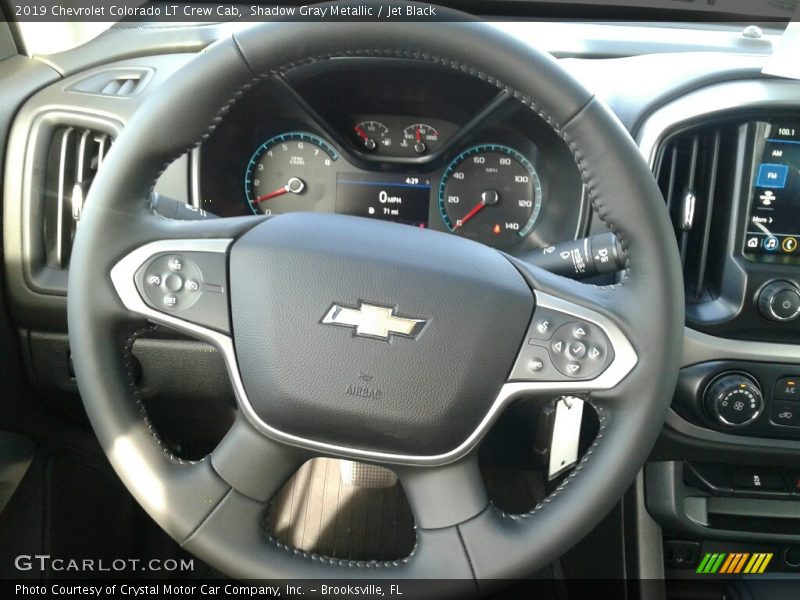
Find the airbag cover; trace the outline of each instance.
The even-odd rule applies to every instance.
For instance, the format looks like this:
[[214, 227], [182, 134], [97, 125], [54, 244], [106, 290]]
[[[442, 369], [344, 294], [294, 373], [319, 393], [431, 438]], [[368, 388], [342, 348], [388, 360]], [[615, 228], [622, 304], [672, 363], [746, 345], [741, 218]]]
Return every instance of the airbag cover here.
[[[248, 232], [233, 245], [230, 258], [231, 311], [237, 359], [247, 397], [258, 418], [271, 427], [291, 435], [340, 446], [403, 455], [440, 455], [457, 447], [479, 426], [507, 377], [535, 308], [532, 292], [518, 271], [498, 251], [453, 235], [367, 219], [337, 215], [294, 213], [271, 218]], [[334, 305], [357, 310], [365, 304], [394, 310], [392, 315], [424, 320], [416, 337], [393, 335], [387, 340], [357, 335], [355, 328], [322, 323]]]

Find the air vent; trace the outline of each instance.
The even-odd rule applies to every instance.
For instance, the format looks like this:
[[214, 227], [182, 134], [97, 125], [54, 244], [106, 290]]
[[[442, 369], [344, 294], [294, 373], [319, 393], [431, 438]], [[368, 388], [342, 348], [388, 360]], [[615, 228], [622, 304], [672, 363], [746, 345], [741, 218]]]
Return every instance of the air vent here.
[[122, 69], [107, 69], [82, 79], [68, 88], [72, 92], [118, 97], [130, 97], [140, 94], [152, 77], [153, 73], [152, 69], [146, 68], [126, 68]]
[[655, 173], [673, 223], [682, 262], [687, 303], [701, 303], [710, 301], [719, 296], [719, 269], [727, 233], [727, 221], [730, 209], [728, 200], [733, 177], [733, 163], [736, 129], [724, 124], [695, 127], [669, 138], [661, 149]]
[[55, 268], [64, 269], [68, 267], [71, 248], [76, 228], [80, 219], [86, 194], [112, 143], [112, 137], [106, 133], [90, 129], [74, 127], [59, 127], [54, 130], [48, 154], [45, 176], [43, 237], [48, 265]]

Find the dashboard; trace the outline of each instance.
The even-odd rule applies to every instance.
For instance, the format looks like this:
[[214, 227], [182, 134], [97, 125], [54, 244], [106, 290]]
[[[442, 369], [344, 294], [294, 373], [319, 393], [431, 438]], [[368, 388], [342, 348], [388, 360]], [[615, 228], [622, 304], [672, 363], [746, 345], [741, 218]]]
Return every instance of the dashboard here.
[[493, 85], [445, 68], [378, 59], [340, 59], [323, 69], [313, 64], [261, 82], [233, 107], [225, 119], [195, 154], [199, 207], [221, 217], [303, 211], [337, 213], [448, 232], [514, 253], [573, 239], [584, 235], [587, 214], [579, 174], [565, 145], [546, 124]]
[[[608, 59], [626, 38], [616, 30], [601, 53], [571, 47], [562, 63], [608, 104], [634, 137], [659, 182], [675, 228], [676, 248], [683, 258], [687, 316], [682, 374], [661, 440], [647, 469], [648, 508], [670, 536], [689, 539], [746, 540], [796, 544], [796, 532], [783, 532], [784, 522], [750, 513], [749, 498], [766, 499], [781, 505], [800, 497], [799, 491], [742, 489], [689, 479], [691, 468], [705, 474], [709, 463], [759, 465], [796, 467], [800, 444], [800, 365], [800, 129], [800, 83], [763, 77], [764, 58], [736, 37], [737, 53], [692, 46], [661, 54], [644, 54], [661, 27], [619, 27], [641, 36], [636, 56]], [[157, 193], [223, 218], [302, 211], [337, 213], [396, 222], [398, 227], [422, 227], [468, 238], [522, 257], [567, 241], [608, 233], [591, 209], [570, 151], [552, 128], [493, 85], [443, 67], [377, 59], [342, 59], [301, 66], [257, 83], [233, 105], [210, 136], [167, 169], [154, 187]], [[80, 64], [81, 53], [59, 58], [60, 78], [41, 62], [30, 69], [36, 77], [14, 117], [6, 153], [4, 199], [5, 284], [29, 383], [50, 402], [75, 401], [77, 391], [71, 369], [65, 310], [69, 241], [77, 225], [54, 185], [55, 140], [92, 140], [98, 148], [113, 142], [137, 109], [169, 77], [210, 41], [202, 36], [188, 45], [117, 53], [120, 39], [138, 40], [158, 33], [121, 30], [96, 40], [93, 62]], [[145, 395], [161, 418], [181, 431], [187, 415], [197, 422], [221, 397], [233, 402], [224, 371], [205, 346], [160, 332], [134, 346]], [[528, 42], [547, 31], [557, 31], [560, 45], [583, 39], [565, 24], [518, 24]], [[142, 84], [128, 97], [103, 94], [101, 88], [119, 74]], [[724, 499], [729, 522], [713, 510]], [[50, 240], [61, 222], [66, 240]], [[700, 504], [707, 509], [702, 524], [696, 521]]]

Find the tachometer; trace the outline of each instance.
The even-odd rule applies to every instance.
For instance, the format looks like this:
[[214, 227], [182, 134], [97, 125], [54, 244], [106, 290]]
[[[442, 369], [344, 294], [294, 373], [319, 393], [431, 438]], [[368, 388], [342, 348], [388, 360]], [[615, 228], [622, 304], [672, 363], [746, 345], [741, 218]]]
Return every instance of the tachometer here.
[[296, 131], [282, 134], [269, 139], [256, 149], [247, 166], [245, 177], [245, 194], [251, 210], [256, 214], [278, 214], [286, 212], [317, 210], [317, 203], [322, 199], [335, 197], [336, 185], [334, 163], [338, 158], [336, 151], [324, 140], [310, 133]]
[[498, 246], [509, 246], [532, 232], [541, 209], [542, 199], [542, 188], [540, 179], [534, 167], [522, 154], [506, 146], [494, 144], [483, 144], [467, 149], [456, 157], [446, 169], [439, 187], [438, 201], [442, 217], [449, 231], [486, 243]]

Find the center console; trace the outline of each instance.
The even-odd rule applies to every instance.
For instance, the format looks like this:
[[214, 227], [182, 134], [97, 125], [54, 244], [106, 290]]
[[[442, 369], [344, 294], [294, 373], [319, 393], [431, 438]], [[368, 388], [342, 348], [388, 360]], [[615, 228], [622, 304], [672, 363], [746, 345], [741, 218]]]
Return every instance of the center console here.
[[644, 123], [637, 137], [642, 151], [653, 167], [670, 213], [683, 266], [686, 297], [686, 329], [682, 367], [664, 434], [645, 470], [645, 497], [648, 511], [661, 528], [666, 579], [707, 583], [721, 574], [780, 573], [800, 575], [800, 337], [800, 82], [759, 79], [720, 83], [687, 94], [658, 109]]

